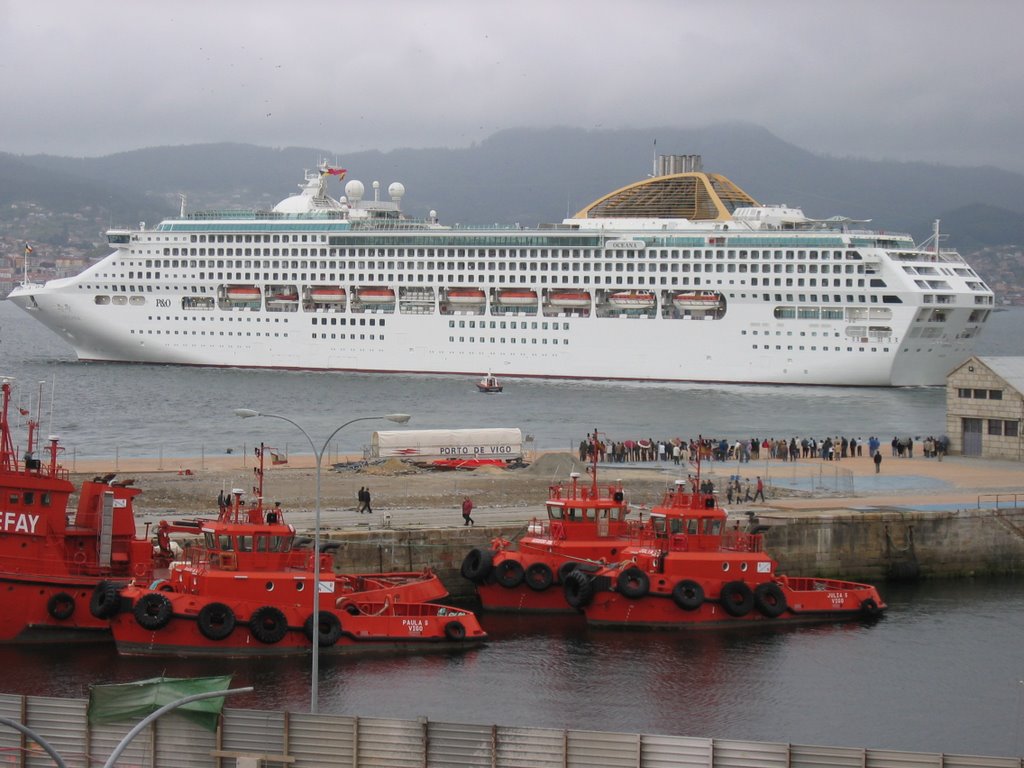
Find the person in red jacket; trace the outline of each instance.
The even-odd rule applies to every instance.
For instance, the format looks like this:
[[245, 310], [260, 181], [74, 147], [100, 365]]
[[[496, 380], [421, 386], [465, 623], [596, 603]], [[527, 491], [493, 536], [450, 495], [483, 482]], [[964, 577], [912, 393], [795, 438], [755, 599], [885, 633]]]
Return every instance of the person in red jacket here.
[[462, 504], [462, 515], [464, 519], [464, 525], [470, 526], [475, 524], [471, 516], [473, 508], [473, 503], [470, 497], [466, 496]]

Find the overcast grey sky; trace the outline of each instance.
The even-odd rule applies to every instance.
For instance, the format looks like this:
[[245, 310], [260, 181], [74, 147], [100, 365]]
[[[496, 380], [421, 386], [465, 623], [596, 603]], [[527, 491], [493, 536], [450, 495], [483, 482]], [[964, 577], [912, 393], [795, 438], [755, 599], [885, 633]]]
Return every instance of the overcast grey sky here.
[[337, 152], [403, 147], [466, 146], [506, 127], [559, 125], [595, 128], [697, 127], [723, 121], [752, 122], [805, 149], [840, 156], [993, 165], [1024, 173], [1024, 4], [1021, 0], [751, 1], [706, 2], [662, 1], [405, 0], [394, 2], [215, 0], [176, 2], [104, 0], [0, 0], [0, 104], [4, 113], [0, 151], [90, 156], [151, 146], [234, 141], [270, 146], [309, 146]]

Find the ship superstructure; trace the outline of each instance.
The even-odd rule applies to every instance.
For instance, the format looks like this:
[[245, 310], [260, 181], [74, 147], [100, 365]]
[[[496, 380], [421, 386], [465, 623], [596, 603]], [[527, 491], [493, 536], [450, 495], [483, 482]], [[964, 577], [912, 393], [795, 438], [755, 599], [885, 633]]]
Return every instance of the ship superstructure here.
[[325, 165], [308, 173], [299, 191], [270, 210], [185, 212], [152, 228], [114, 229], [107, 234], [114, 252], [75, 277], [17, 287], [9, 298], [70, 343], [81, 360], [302, 369], [455, 374], [604, 379], [850, 385], [935, 385], [970, 352], [994, 305], [993, 292], [956, 252], [940, 247], [938, 229], [931, 241], [918, 246], [909, 235], [875, 231], [847, 218], [811, 219], [796, 207], [760, 204], [727, 178], [703, 171], [697, 156], [662, 156], [654, 175], [608, 194], [561, 223], [536, 229], [442, 227], [433, 211], [424, 221], [405, 217], [400, 209], [405, 187], [393, 182], [383, 201], [377, 181], [368, 200], [362, 182], [349, 180], [340, 199], [328, 195], [328, 182], [345, 172]]

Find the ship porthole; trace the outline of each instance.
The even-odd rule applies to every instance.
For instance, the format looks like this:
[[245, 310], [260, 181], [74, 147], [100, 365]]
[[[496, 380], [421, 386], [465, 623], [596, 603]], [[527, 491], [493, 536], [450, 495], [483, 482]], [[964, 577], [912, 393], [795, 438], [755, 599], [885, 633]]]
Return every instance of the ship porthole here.
[[265, 590], [269, 592], [273, 592], [275, 587], [274, 582], [271, 582], [267, 581], [265, 585]]
[[722, 564], [722, 568], [723, 572], [727, 572], [730, 568], [730, 564], [727, 562], [723, 562]]
[[305, 587], [305, 583], [301, 581], [297, 581], [299, 582], [296, 582], [296, 588], [298, 592], [300, 592], [304, 591]]
[[741, 564], [740, 568], [742, 572], [746, 572], [748, 569], [748, 564], [745, 562], [741, 563]]

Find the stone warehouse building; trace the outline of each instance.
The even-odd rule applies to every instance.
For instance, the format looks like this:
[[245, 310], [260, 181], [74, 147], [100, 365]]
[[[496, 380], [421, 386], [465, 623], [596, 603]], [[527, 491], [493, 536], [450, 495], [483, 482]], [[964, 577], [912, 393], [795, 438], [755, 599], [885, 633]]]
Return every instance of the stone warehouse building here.
[[953, 370], [947, 377], [946, 421], [951, 453], [997, 459], [1024, 460], [1024, 444], [1020, 433], [1024, 419], [1024, 357], [983, 357], [973, 356]]

